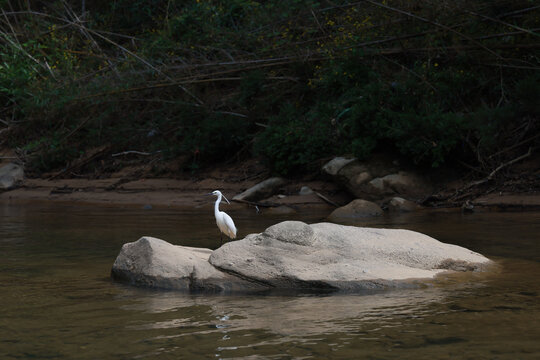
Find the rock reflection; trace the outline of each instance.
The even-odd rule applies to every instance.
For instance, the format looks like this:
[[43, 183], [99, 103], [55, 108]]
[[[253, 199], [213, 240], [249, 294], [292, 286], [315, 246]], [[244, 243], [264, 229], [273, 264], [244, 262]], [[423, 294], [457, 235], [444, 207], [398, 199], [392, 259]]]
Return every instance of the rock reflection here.
[[[363, 331], [365, 326], [375, 322], [379, 326], [398, 326], [405, 319], [418, 318], [435, 311], [429, 304], [443, 302], [449, 290], [436, 287], [422, 289], [398, 290], [375, 293], [366, 295], [292, 296], [209, 296], [172, 293], [150, 294], [144, 297], [139, 297], [139, 302], [124, 308], [126, 310], [155, 313], [168, 313], [176, 318], [164, 320], [160, 315], [160, 321], [136, 325], [136, 329], [161, 329], [188, 326], [210, 326], [220, 329], [226, 326], [229, 331], [235, 331], [261, 329], [282, 335], [296, 335], [311, 336], [329, 333]], [[198, 314], [194, 314], [194, 309], [198, 309]]]

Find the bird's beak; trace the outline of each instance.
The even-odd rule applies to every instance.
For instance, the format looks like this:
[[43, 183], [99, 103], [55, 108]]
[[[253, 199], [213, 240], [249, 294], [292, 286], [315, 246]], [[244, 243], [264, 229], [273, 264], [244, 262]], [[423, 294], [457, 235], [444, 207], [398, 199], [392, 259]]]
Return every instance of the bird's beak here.
[[208, 193], [204, 195], [207, 195], [205, 196], [214, 195], [212, 193]]
[[223, 197], [227, 202], [229, 205], [230, 203], [224, 195], [223, 196]]

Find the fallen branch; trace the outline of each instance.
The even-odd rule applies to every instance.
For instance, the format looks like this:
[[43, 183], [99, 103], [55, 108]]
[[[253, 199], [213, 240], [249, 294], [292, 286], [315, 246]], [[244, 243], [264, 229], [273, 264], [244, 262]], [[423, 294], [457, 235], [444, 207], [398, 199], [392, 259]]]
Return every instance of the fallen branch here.
[[524, 140], [518, 143], [500, 151], [494, 154], [489, 156], [488, 159], [490, 159], [500, 154], [511, 150], [529, 142], [536, 139], [536, 138], [540, 137], [540, 134], [537, 134]]
[[277, 207], [282, 205], [283, 204], [268, 202], [254, 202], [246, 200], [238, 199], [233, 199], [230, 201], [236, 202], [243, 203], [254, 206], [263, 207]]
[[83, 157], [73, 161], [64, 169], [49, 177], [48, 180], [51, 180], [59, 177], [67, 173], [70, 173], [77, 169], [78, 169], [92, 161], [102, 155], [109, 150], [110, 146], [109, 143], [101, 146], [86, 153]]
[[502, 169], [513, 164], [522, 160], [530, 156], [532, 152], [532, 147], [529, 147], [529, 148], [528, 152], [514, 159], [500, 165], [495, 169], [486, 177], [483, 179], [476, 181], [473, 182], [464, 187], [460, 192], [466, 191], [467, 190], [472, 187], [480, 185], [492, 180], [496, 173], [500, 171]]
[[467, 35], [456, 30], [448, 26], [425, 18], [421, 16], [416, 15], [410, 12], [402, 10], [398, 8], [392, 7], [385, 4], [370, 0], [364, 0], [373, 5], [392, 11], [396, 12], [415, 19], [428, 23], [440, 28], [453, 33], [475, 44], [493, 55], [497, 58], [502, 59], [502, 56], [497, 53], [483, 44]]
[[506, 167], [524, 159], [530, 156], [532, 152], [532, 147], [529, 147], [528, 151], [527, 153], [516, 158], [512, 160], [502, 164], [490, 173], [486, 179], [491, 180], [496, 173], [500, 170]]
[[324, 196], [318, 192], [314, 192], [317, 196], [326, 202], [336, 207], [340, 207], [340, 205], [336, 203]]
[[120, 155], [134, 154], [146, 156], [153, 155], [161, 152], [161, 150], [156, 151], [151, 153], [147, 152], [136, 151], [134, 150], [128, 150], [130, 151], [119, 152], [121, 153], [117, 153], [110, 155], [113, 157], [122, 156]]

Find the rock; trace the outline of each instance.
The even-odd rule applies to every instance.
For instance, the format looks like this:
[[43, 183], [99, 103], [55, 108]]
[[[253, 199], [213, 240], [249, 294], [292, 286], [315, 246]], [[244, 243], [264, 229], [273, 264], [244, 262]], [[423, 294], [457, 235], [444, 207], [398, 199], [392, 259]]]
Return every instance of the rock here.
[[363, 228], [326, 223], [309, 225], [296, 221], [285, 221], [270, 227], [260, 234], [250, 234], [241, 240], [229, 242], [213, 252], [209, 249], [176, 246], [152, 237], [143, 237], [135, 242], [125, 244], [113, 265], [112, 272], [113, 278], [133, 285], [190, 291], [229, 292], [258, 292], [272, 290], [293, 290], [350, 291], [389, 287], [409, 287], [424, 280], [431, 280], [437, 275], [447, 271], [482, 271], [491, 261], [481, 255], [459, 246], [442, 243], [426, 235], [408, 230]]
[[426, 235], [407, 230], [363, 228], [324, 223], [309, 225], [296, 221], [285, 221], [269, 228], [261, 234], [251, 234], [241, 240], [228, 243], [213, 252], [209, 259], [210, 263], [219, 269], [276, 289], [316, 289], [326, 291], [344, 290], [350, 291], [376, 288], [410, 286], [412, 279], [430, 279], [448, 270], [461, 271], [481, 270], [491, 261], [479, 254], [459, 246], [442, 243]]
[[412, 198], [423, 197], [431, 192], [431, 187], [425, 179], [417, 174], [400, 170], [399, 162], [385, 155], [375, 155], [365, 161], [359, 161], [355, 159], [335, 158], [324, 166], [323, 170], [326, 174], [331, 175], [334, 181], [342, 186], [355, 197], [370, 200], [381, 200], [386, 199], [393, 195], [401, 195]]
[[314, 193], [312, 189], [310, 187], [306, 186], [302, 186], [299, 192], [299, 195], [309, 195]]
[[10, 163], [0, 168], [0, 190], [8, 190], [16, 186], [18, 183], [23, 181], [24, 177], [24, 171], [22, 167], [14, 163]]
[[274, 177], [268, 179], [261, 182], [241, 193], [233, 197], [233, 200], [256, 201], [267, 198], [275, 194], [279, 189], [288, 182], [284, 179], [279, 177]]
[[330, 221], [341, 222], [345, 222], [356, 219], [370, 217], [379, 216], [383, 214], [383, 210], [376, 204], [372, 202], [360, 199], [357, 199], [344, 206], [336, 209], [326, 218]]
[[369, 187], [368, 191], [373, 194], [381, 196], [392, 194], [406, 194], [410, 196], [418, 196], [430, 192], [430, 187], [424, 179], [417, 175], [409, 172], [400, 171], [399, 173], [387, 175], [383, 177], [374, 179], [369, 182]]
[[260, 286], [230, 275], [216, 269], [207, 261], [212, 251], [211, 249], [176, 246], [154, 237], [142, 237], [138, 241], [124, 244], [112, 268], [111, 274], [114, 279], [135, 285], [168, 289], [218, 292], [254, 289], [260, 289]]
[[331, 176], [335, 176], [345, 165], [356, 160], [355, 158], [336, 157], [330, 161], [323, 166], [322, 169], [323, 172]]
[[394, 212], [410, 212], [415, 211], [421, 209], [421, 207], [417, 204], [411, 201], [404, 199], [400, 197], [395, 197], [390, 200], [390, 201], [388, 205], [388, 210]]
[[362, 187], [371, 180], [373, 176], [367, 166], [356, 161], [354, 161], [344, 166], [338, 173], [335, 178], [337, 182], [341, 184], [350, 192], [354, 195], [358, 197], [362, 197]]
[[471, 203], [470, 200], [467, 200], [462, 206], [462, 212], [465, 213], [473, 213], [474, 211], [474, 204]]
[[381, 196], [370, 196], [370, 188], [367, 184], [375, 178], [382, 177], [393, 173], [399, 171], [398, 162], [384, 155], [376, 155], [365, 161], [359, 161], [355, 159], [335, 158], [323, 167], [323, 172], [331, 175], [334, 181], [342, 186], [352, 194], [358, 198], [378, 199]]

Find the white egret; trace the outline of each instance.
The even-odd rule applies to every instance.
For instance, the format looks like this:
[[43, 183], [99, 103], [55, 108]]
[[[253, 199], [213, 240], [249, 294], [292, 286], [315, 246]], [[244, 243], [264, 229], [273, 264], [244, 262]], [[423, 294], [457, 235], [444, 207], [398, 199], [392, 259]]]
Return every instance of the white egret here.
[[217, 196], [217, 200], [216, 200], [214, 208], [216, 223], [220, 231], [221, 240], [220, 247], [223, 243], [223, 239], [222, 235], [223, 233], [229, 237], [229, 238], [234, 239], [236, 235], [237, 230], [234, 223], [232, 219], [229, 215], [224, 212], [219, 210], [219, 204], [223, 197], [230, 205], [230, 203], [226, 198], [218, 189], [207, 195], [212, 195]]

